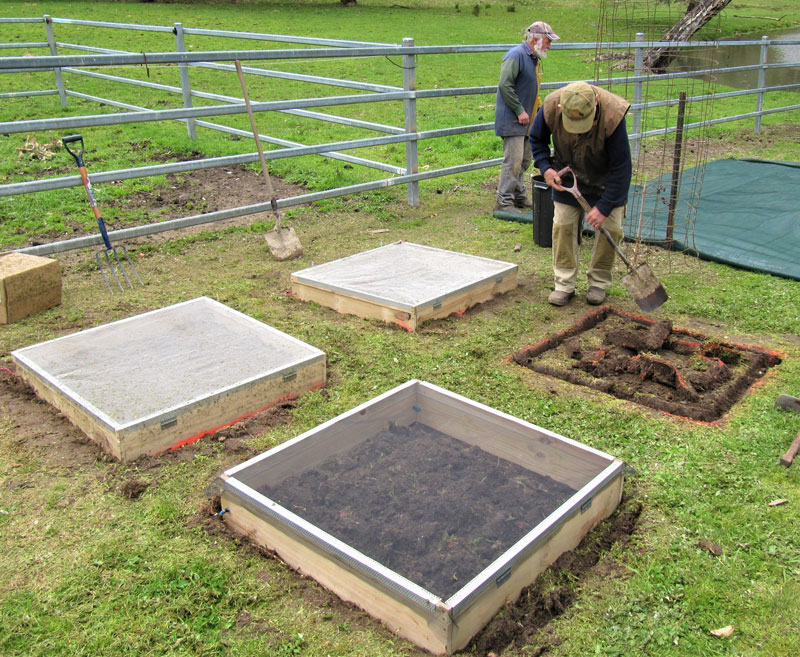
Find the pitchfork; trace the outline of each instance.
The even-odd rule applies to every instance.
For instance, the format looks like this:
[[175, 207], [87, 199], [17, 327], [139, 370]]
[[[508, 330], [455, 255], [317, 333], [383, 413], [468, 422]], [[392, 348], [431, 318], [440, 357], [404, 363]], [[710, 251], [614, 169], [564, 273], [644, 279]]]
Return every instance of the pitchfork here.
[[[125, 246], [115, 247], [111, 244], [105, 224], [95, 199], [83, 159], [84, 151], [84, 142], [80, 133], [63, 137], [62, 142], [67, 150], [75, 160], [79, 169], [80, 175], [96, 219], [105, 247], [104, 256], [108, 269], [121, 290], [125, 289], [117, 272], [119, 272], [129, 288], [133, 289], [133, 285], [122, 263], [127, 262], [134, 277], [142, 286], [143, 283], [129, 257]], [[109, 292], [114, 293], [103, 266], [100, 252], [95, 252], [95, 258], [102, 276], [108, 288]], [[80, 142], [80, 152], [76, 153], [68, 147], [68, 143]], [[123, 251], [121, 259], [118, 250]]]

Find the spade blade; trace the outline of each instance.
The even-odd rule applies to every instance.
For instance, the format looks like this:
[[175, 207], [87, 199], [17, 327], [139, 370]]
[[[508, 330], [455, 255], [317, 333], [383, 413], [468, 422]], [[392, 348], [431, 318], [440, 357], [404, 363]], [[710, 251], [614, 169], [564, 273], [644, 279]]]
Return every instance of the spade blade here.
[[637, 304], [644, 312], [651, 312], [665, 303], [668, 298], [666, 291], [648, 265], [646, 263], [638, 266], [627, 275], [623, 277], [622, 282]]

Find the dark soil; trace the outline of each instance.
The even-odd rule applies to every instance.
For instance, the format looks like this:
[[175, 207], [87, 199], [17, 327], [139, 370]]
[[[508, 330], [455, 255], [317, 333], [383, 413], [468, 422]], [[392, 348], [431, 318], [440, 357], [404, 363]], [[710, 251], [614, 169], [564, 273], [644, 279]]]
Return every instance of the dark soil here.
[[671, 414], [700, 421], [712, 422], [721, 418], [769, 368], [782, 362], [779, 356], [758, 347], [717, 341], [693, 331], [676, 329], [669, 320], [654, 320], [633, 315], [606, 306], [583, 317], [571, 327], [514, 355], [515, 362], [534, 371], [598, 390]]
[[636, 528], [642, 509], [641, 503], [632, 496], [626, 496], [615, 513], [586, 536], [575, 550], [564, 553], [548, 568], [547, 577], [542, 576], [523, 590], [517, 600], [506, 605], [472, 641], [470, 647], [462, 653], [482, 657], [491, 654], [499, 655], [511, 646], [518, 648], [525, 647], [525, 654], [538, 656], [546, 653], [549, 647], [562, 643], [550, 624], [551, 620], [568, 611], [578, 598], [577, 590], [581, 582], [591, 576], [606, 577], [613, 574], [603, 567], [603, 557], [614, 544], [627, 541]]
[[408, 427], [392, 427], [318, 467], [293, 476], [273, 487], [263, 487], [258, 490], [294, 513], [443, 599], [450, 597], [575, 493], [574, 489], [416, 422]]

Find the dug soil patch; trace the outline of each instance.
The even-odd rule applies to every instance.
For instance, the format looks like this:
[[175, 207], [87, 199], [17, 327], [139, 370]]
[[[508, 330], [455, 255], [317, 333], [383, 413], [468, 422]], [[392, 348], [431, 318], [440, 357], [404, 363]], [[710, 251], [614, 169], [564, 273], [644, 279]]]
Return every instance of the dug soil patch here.
[[758, 347], [715, 340], [694, 331], [674, 327], [670, 320], [651, 320], [605, 306], [586, 315], [571, 327], [515, 354], [513, 360], [518, 364], [536, 372], [595, 389], [667, 413], [700, 421], [712, 422], [721, 418], [769, 368], [782, 362], [778, 355]]

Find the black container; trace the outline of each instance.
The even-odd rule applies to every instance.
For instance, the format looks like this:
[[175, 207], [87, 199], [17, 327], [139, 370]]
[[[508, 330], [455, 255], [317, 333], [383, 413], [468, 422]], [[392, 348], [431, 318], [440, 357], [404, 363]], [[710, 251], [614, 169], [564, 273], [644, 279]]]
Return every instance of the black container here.
[[554, 211], [554, 207], [551, 195], [551, 189], [546, 183], [543, 176], [539, 175], [531, 176], [533, 226], [533, 240], [536, 245], [542, 247], [552, 247], [552, 231]]

